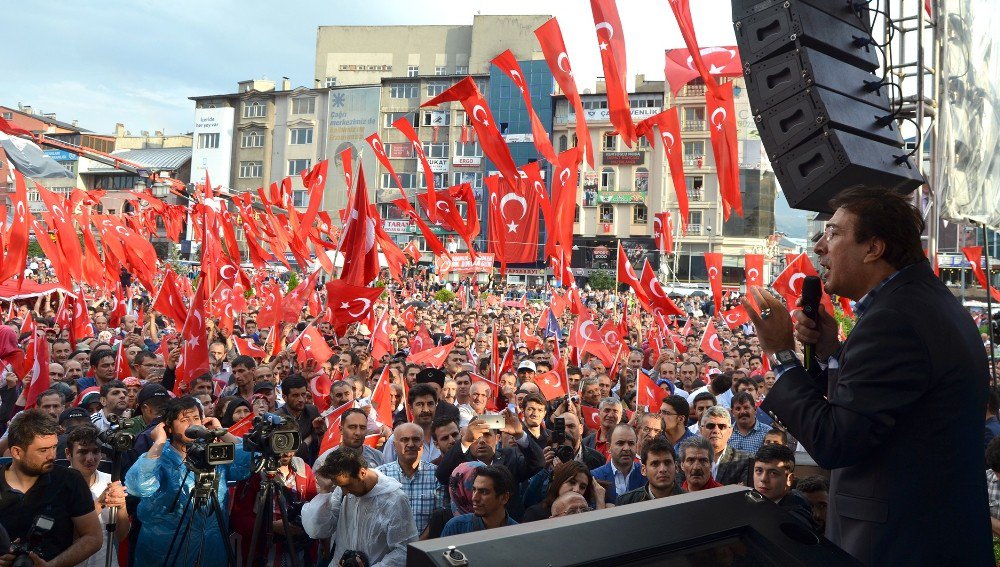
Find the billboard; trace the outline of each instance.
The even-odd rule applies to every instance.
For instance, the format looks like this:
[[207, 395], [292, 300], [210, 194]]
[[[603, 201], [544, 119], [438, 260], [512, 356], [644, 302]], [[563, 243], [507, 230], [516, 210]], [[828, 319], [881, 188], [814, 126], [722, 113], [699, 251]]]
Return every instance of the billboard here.
[[358, 167], [358, 155], [361, 154], [370, 196], [374, 192], [378, 182], [376, 164], [376, 160], [364, 138], [377, 131], [380, 106], [381, 87], [355, 87], [340, 89], [332, 89], [329, 94], [329, 114], [327, 140], [327, 157], [330, 161], [325, 209], [336, 210], [345, 207], [347, 191], [340, 154], [346, 149], [351, 149], [352, 161], [355, 172]]
[[[207, 172], [214, 184], [220, 184], [228, 188], [229, 180], [233, 177], [231, 173], [232, 163], [235, 109], [227, 106], [227, 108], [196, 108], [193, 133], [192, 166], [190, 181], [194, 183], [203, 183]], [[207, 148], [201, 148], [197, 142], [200, 134], [219, 134], [219, 143], [217, 147]]]

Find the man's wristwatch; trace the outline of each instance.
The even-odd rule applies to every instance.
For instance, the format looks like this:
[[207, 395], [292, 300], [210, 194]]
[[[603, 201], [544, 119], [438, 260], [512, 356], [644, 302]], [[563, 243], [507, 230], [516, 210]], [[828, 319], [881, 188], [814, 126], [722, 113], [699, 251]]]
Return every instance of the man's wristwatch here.
[[793, 349], [787, 349], [780, 351], [774, 353], [771, 358], [772, 364], [775, 370], [782, 369], [796, 365], [802, 365]]

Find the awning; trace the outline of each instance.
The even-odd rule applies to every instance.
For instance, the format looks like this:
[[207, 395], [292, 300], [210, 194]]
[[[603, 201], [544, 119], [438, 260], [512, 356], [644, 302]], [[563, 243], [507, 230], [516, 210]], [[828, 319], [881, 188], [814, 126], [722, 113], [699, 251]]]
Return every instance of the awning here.
[[21, 284], [19, 290], [17, 281], [11, 280], [0, 285], [0, 299], [7, 301], [21, 299], [32, 298], [60, 291], [75, 298], [75, 294], [61, 286], [53, 283], [42, 284], [30, 280], [26, 280]]

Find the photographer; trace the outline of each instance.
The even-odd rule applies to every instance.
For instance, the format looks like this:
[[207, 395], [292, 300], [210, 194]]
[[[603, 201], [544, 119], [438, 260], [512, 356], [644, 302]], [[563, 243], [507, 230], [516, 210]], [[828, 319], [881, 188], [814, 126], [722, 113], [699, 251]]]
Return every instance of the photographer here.
[[[55, 466], [58, 426], [53, 418], [40, 410], [26, 410], [11, 420], [8, 437], [13, 460], [8, 466], [0, 468], [0, 523], [13, 540], [20, 539], [22, 544], [38, 543], [30, 552], [35, 566], [71, 566], [79, 564], [98, 551], [101, 546], [100, 526], [88, 485], [77, 471]], [[44, 537], [29, 538], [29, 534], [39, 514], [53, 519], [52, 527]], [[16, 555], [8, 553], [0, 557], [0, 567], [8, 567], [14, 560]]]
[[[199, 404], [192, 398], [184, 397], [170, 401], [164, 413], [163, 421], [152, 430], [151, 435], [154, 442], [151, 448], [137, 460], [126, 475], [126, 487], [129, 494], [141, 497], [136, 517], [143, 523], [135, 553], [135, 565], [160, 565], [166, 559], [169, 545], [176, 530], [183, 528], [180, 524], [184, 503], [189, 497], [198, 475], [189, 469], [185, 461], [189, 446], [194, 441], [185, 435], [189, 428], [196, 425], [215, 430], [221, 426], [216, 418], [203, 418]], [[197, 549], [204, 547], [203, 565], [221, 565], [226, 563], [225, 542], [215, 518], [203, 513], [195, 513], [190, 532], [195, 539], [189, 542], [187, 557], [188, 562], [197, 561]], [[242, 480], [250, 475], [251, 455], [242, 450], [241, 441], [227, 433], [219, 439], [236, 445], [234, 462], [216, 468], [219, 501], [222, 509], [226, 510], [227, 480]]]

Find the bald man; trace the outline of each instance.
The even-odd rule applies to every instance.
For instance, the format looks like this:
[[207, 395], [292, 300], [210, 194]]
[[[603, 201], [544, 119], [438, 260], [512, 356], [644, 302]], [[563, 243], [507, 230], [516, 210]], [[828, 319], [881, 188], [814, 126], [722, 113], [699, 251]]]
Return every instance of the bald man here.
[[561, 495], [554, 500], [551, 509], [551, 516], [552, 518], [587, 512], [592, 510], [584, 496], [576, 492], [571, 491]]
[[423, 533], [427, 525], [432, 509], [444, 507], [445, 487], [438, 482], [435, 475], [437, 469], [436, 465], [422, 460], [425, 433], [423, 427], [411, 422], [405, 422], [396, 427], [393, 433], [393, 443], [397, 459], [376, 468], [380, 473], [399, 482], [408, 499], [418, 533]]

